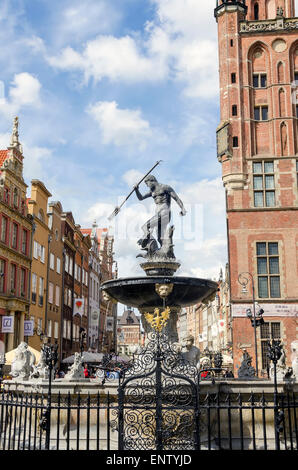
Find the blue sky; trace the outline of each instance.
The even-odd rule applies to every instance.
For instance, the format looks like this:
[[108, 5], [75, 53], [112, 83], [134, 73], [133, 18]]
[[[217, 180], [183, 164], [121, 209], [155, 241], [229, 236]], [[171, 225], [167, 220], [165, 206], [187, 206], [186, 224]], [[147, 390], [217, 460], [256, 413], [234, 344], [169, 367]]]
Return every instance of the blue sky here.
[[[8, 147], [13, 117], [18, 115], [20, 122], [20, 139], [24, 146], [24, 176], [28, 185], [33, 178], [42, 180], [56, 200], [60, 200], [65, 211], [71, 210], [77, 223], [90, 227], [95, 218], [100, 226], [108, 226], [107, 217], [140, 177], [158, 160], [164, 160], [155, 174], [162, 182], [171, 184], [187, 205], [188, 215], [182, 222], [174, 209], [176, 227], [175, 240], [177, 257], [183, 262], [180, 273], [215, 278], [226, 261], [226, 238], [224, 193], [221, 180], [221, 168], [216, 157], [215, 131], [219, 123], [217, 43], [217, 28], [213, 15], [214, 1], [191, 0], [30, 0], [2, 0], [0, 7], [0, 92], [0, 148]], [[140, 226], [153, 211], [150, 201], [141, 205], [133, 196], [115, 223], [115, 257], [119, 262], [120, 276], [141, 274], [136, 258]]]

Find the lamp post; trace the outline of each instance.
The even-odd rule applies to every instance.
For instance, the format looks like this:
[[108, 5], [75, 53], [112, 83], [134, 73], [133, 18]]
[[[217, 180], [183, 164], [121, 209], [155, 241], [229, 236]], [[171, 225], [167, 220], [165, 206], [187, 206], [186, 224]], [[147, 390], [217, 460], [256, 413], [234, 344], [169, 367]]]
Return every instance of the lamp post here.
[[264, 320], [262, 316], [265, 310], [260, 309], [256, 315], [255, 295], [255, 291], [254, 280], [252, 274], [248, 272], [243, 272], [238, 277], [238, 281], [241, 286], [242, 284], [242, 293], [247, 293], [247, 285], [250, 279], [252, 286], [252, 290], [253, 312], [251, 312], [251, 309], [247, 309], [246, 312], [247, 317], [249, 318], [254, 329], [255, 354], [256, 370], [256, 375], [258, 378], [258, 364], [257, 341], [257, 327], [264, 323]]

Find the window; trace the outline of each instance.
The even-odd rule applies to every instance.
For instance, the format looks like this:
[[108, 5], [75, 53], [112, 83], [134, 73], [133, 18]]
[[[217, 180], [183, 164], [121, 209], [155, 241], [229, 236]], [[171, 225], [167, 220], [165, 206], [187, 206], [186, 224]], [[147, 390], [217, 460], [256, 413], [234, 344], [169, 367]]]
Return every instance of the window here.
[[253, 87], [256, 88], [266, 88], [267, 86], [267, 74], [265, 73], [259, 73], [257, 74], [253, 74]]
[[69, 260], [69, 273], [72, 277], [73, 273], [73, 259], [70, 255]]
[[53, 283], [49, 282], [49, 286], [48, 301], [51, 304], [53, 304], [54, 287]]
[[59, 306], [60, 304], [60, 288], [57, 284], [56, 286], [55, 300], [56, 306], [60, 307]]
[[230, 45], [232, 48], [234, 44], [233, 43], [233, 39], [231, 39], [230, 41]]
[[233, 146], [234, 148], [239, 146], [238, 138], [239, 137], [235, 136], [233, 138]]
[[20, 293], [21, 297], [25, 297], [26, 295], [26, 270], [23, 268], [21, 268], [20, 275]]
[[55, 321], [54, 324], [54, 339], [58, 339], [59, 335], [59, 326], [58, 322]]
[[274, 165], [273, 161], [264, 161], [262, 162], [253, 162], [253, 178], [254, 200], [254, 207], [275, 207], [275, 190], [274, 169]]
[[236, 73], [232, 73], [231, 76], [231, 83], [236, 83]]
[[294, 77], [295, 83], [296, 81], [298, 85], [298, 71], [295, 71], [294, 73]]
[[36, 303], [37, 286], [37, 275], [34, 273], [32, 273], [32, 302], [35, 303]]
[[22, 232], [22, 247], [21, 249], [23, 254], [27, 254], [28, 237], [28, 233], [27, 230], [23, 229]]
[[7, 235], [8, 219], [4, 216], [2, 216], [1, 231], [1, 241], [5, 243], [7, 242]]
[[44, 280], [41, 276], [39, 279], [39, 306], [43, 306], [44, 287]]
[[51, 338], [52, 336], [52, 321], [50, 320], [48, 320], [47, 329], [47, 337]]
[[277, 242], [257, 242], [257, 262], [258, 284], [258, 294], [259, 298], [280, 298], [280, 281], [279, 258], [279, 247]]
[[61, 262], [60, 258], [57, 257], [56, 260], [56, 271], [59, 275], [61, 272]]
[[237, 116], [237, 105], [232, 105], [232, 116]]
[[18, 207], [18, 192], [17, 188], [14, 188], [13, 195], [13, 205], [16, 207]]
[[261, 327], [261, 340], [262, 362], [262, 367], [265, 371], [266, 370], [270, 367], [270, 361], [268, 357], [268, 342], [272, 339], [280, 339], [281, 337], [281, 326], [279, 322], [265, 322]]
[[17, 249], [18, 233], [18, 225], [15, 223], [13, 223], [12, 230], [12, 247], [15, 249]]
[[11, 293], [15, 293], [16, 285], [17, 272], [17, 268], [16, 265], [12, 264], [11, 265], [11, 274], [10, 285]]
[[0, 292], [3, 293], [4, 293], [5, 289], [5, 281], [6, 265], [6, 261], [2, 259], [0, 259]]
[[44, 222], [44, 213], [42, 209], [40, 209], [37, 216], [40, 221]]
[[38, 259], [39, 246], [38, 242], [34, 241], [33, 251], [33, 255], [35, 259]]
[[45, 261], [45, 247], [42, 245], [40, 245], [40, 260], [43, 264]]
[[259, 121], [263, 121], [268, 120], [268, 106], [266, 105], [262, 105], [264, 106], [260, 106], [254, 107], [254, 120]]
[[254, 5], [254, 20], [259, 20], [259, 5], [260, 4], [256, 3]]
[[9, 190], [10, 189], [6, 188], [4, 190], [4, 202], [7, 204], [9, 204], [9, 194], [10, 196]]
[[50, 269], [54, 270], [55, 268], [55, 257], [53, 253], [50, 253]]

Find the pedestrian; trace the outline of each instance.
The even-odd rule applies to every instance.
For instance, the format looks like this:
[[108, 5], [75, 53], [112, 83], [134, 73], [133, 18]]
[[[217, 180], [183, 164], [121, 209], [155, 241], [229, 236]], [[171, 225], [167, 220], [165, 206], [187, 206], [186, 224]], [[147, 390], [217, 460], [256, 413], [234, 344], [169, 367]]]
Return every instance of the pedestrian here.
[[87, 367], [87, 365], [85, 365], [84, 372], [85, 378], [89, 378], [89, 371]]

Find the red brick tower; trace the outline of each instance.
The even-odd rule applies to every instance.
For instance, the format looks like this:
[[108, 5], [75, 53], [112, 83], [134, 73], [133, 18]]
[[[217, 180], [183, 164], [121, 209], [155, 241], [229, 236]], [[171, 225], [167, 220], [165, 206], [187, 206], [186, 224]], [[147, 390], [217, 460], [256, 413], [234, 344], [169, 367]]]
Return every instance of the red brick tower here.
[[[254, 297], [256, 312], [263, 307], [265, 324], [256, 329], [258, 364], [259, 373], [267, 368], [266, 341], [273, 337], [282, 339], [285, 347], [289, 366], [291, 342], [297, 339], [298, 285], [298, 193], [297, 185], [298, 171], [298, 103], [295, 90], [295, 79], [298, 86], [298, 18], [295, 18], [294, 0], [217, 0], [215, 15], [218, 24], [221, 122], [217, 131], [218, 159], [222, 165], [223, 182], [226, 190], [226, 201], [231, 293], [231, 326], [233, 333], [234, 366], [239, 368], [244, 348], [255, 359], [254, 329], [247, 315], [248, 307], [253, 313], [252, 302]], [[247, 273], [247, 294], [239, 282], [240, 273]]]

